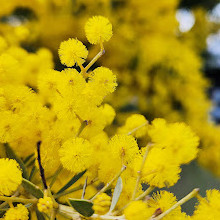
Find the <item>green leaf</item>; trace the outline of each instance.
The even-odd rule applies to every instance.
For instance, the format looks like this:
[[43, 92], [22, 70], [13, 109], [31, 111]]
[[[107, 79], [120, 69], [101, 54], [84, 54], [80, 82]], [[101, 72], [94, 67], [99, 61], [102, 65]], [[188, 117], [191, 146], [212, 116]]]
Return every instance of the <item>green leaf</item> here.
[[44, 196], [43, 192], [40, 188], [29, 181], [23, 178], [22, 182], [22, 186], [26, 189], [25, 190], [37, 198], [42, 198]]
[[86, 217], [91, 217], [89, 216], [93, 215], [94, 211], [92, 208], [93, 204], [91, 201], [82, 199], [75, 199], [69, 198], [69, 202], [72, 207], [78, 212], [82, 215]]
[[31, 154], [24, 159], [24, 163], [26, 164], [35, 154], [33, 154], [35, 153]]
[[66, 182], [68, 183], [64, 185], [56, 194], [58, 194], [64, 191], [70, 187], [76, 182], [85, 174], [86, 170], [85, 170], [81, 172], [76, 175], [68, 182]]
[[109, 212], [113, 211], [118, 201], [122, 191], [123, 186], [121, 177], [119, 177], [116, 184], [113, 195], [111, 204]]
[[37, 169], [36, 166], [33, 166], [31, 172], [30, 173], [29, 180], [30, 182], [32, 178], [36, 172]]
[[23, 162], [15, 153], [10, 146], [6, 143], [7, 144], [4, 144], [6, 152], [8, 158], [16, 160], [22, 170], [22, 176], [26, 179], [28, 179], [28, 174], [25, 166]]

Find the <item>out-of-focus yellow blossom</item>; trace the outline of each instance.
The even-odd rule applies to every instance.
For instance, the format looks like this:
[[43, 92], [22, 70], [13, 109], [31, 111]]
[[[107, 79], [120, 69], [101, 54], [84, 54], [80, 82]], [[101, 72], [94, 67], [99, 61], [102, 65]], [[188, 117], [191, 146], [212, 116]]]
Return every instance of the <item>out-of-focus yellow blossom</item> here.
[[220, 198], [220, 193], [218, 190], [214, 189], [212, 190], [207, 190], [206, 193], [206, 197], [204, 198], [199, 199], [199, 203], [196, 207], [196, 209], [192, 217], [193, 220], [209, 220], [218, 219], [220, 215], [220, 202], [219, 204]]
[[144, 116], [139, 114], [134, 114], [130, 116], [126, 119], [125, 125], [121, 127], [118, 129], [118, 133], [124, 134], [128, 134], [130, 133], [137, 138], [143, 137], [143, 136], [147, 134], [147, 128], [148, 122]]
[[109, 41], [112, 36], [112, 26], [108, 19], [102, 16], [94, 16], [88, 20], [85, 26], [86, 37], [91, 44], [97, 44], [101, 42]]
[[45, 72], [42, 73], [44, 74], [40, 74], [38, 80], [38, 87], [41, 93], [46, 95], [49, 96], [54, 95], [54, 93], [59, 92], [58, 87], [59, 80], [63, 79], [62, 78], [59, 71], [54, 70], [48, 70]]
[[183, 164], [189, 162], [195, 158], [198, 152], [199, 139], [196, 135], [191, 129], [190, 127], [183, 123], [172, 123], [168, 124], [164, 119], [155, 119], [152, 123], [152, 124], [149, 128], [149, 134], [153, 143], [155, 144], [154, 147], [164, 148], [166, 149], [175, 155], [174, 159], [179, 163]]
[[27, 27], [23, 26], [19, 26], [15, 28], [15, 34], [16, 36], [19, 40], [20, 41], [22, 42], [27, 39], [30, 34], [29, 29]]
[[19, 204], [14, 208], [10, 208], [5, 214], [4, 219], [7, 220], [28, 220], [29, 218], [29, 214], [28, 210], [24, 205], [20, 204]]
[[0, 161], [0, 165], [1, 169], [0, 176], [1, 181], [0, 188], [0, 195], [5, 195], [9, 196], [16, 191], [18, 187], [21, 184], [22, 180], [22, 172], [20, 169], [18, 164], [15, 160], [6, 158], [1, 158]]
[[53, 202], [51, 198], [46, 196], [43, 197], [45, 198], [40, 198], [37, 204], [37, 207], [40, 212], [49, 213], [50, 213], [53, 207]]
[[[165, 149], [155, 148], [153, 147], [148, 154], [143, 171], [142, 177], [142, 181], [149, 184], [149, 185], [154, 186], [161, 188], [166, 186], [167, 187], [173, 186], [179, 179], [180, 177], [179, 175], [181, 171], [181, 169], [179, 166], [179, 164], [175, 163], [174, 156], [175, 158], [175, 154], [173, 154], [169, 151]], [[137, 160], [136, 165], [136, 166], [140, 167], [140, 162], [139, 160], [139, 164]], [[145, 149], [144, 147], [143, 150]]]
[[151, 217], [153, 213], [153, 210], [149, 208], [148, 207], [146, 203], [142, 201], [132, 201], [124, 211], [125, 216], [127, 220], [145, 220]]
[[110, 125], [113, 121], [115, 117], [116, 114], [114, 109], [111, 105], [107, 104], [104, 104], [102, 107], [102, 113], [104, 114], [106, 122], [106, 125]]
[[60, 57], [61, 63], [69, 67], [71, 67], [75, 65], [76, 62], [79, 66], [80, 65], [85, 62], [86, 57], [87, 59], [88, 53], [88, 52], [85, 46], [82, 42], [76, 39], [71, 38], [66, 41], [63, 41], [60, 45], [59, 51], [58, 52]]
[[111, 197], [109, 196], [105, 193], [102, 193], [100, 194], [95, 198], [93, 202], [93, 206], [92, 207], [96, 214], [103, 215], [107, 213], [110, 207], [111, 203]]
[[1, 35], [0, 37], [0, 53], [2, 53], [7, 47], [8, 46], [6, 41], [5, 40]]
[[85, 91], [86, 95], [90, 97], [92, 102], [94, 99], [94, 101], [98, 106], [103, 100], [103, 98], [111, 93], [115, 90], [117, 85], [116, 78], [116, 77], [111, 70], [105, 67], [99, 67], [95, 69], [91, 75], [87, 84], [87, 87]]
[[88, 168], [92, 163], [92, 159], [91, 154], [92, 156], [92, 150], [89, 142], [86, 140], [82, 138], [74, 138], [66, 141], [61, 147], [59, 151], [60, 156], [60, 160], [64, 168], [75, 173], [81, 172], [82, 171]]

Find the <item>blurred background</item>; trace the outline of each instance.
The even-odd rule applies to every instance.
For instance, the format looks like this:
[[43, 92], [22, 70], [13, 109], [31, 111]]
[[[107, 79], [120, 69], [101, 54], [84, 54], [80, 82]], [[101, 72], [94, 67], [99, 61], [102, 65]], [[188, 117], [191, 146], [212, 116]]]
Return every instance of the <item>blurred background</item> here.
[[[117, 75], [119, 86], [114, 94], [106, 99], [116, 110], [117, 116], [112, 127], [108, 131], [110, 135], [116, 132], [117, 126], [122, 124], [129, 114], [138, 112], [144, 115], [150, 121], [157, 117], [162, 117], [171, 122], [183, 121], [190, 125], [201, 139], [200, 144], [201, 149], [197, 161], [183, 167], [181, 178], [177, 184], [169, 189], [176, 194], [179, 199], [196, 187], [201, 188], [201, 194], [204, 195], [206, 189], [215, 188], [220, 188], [220, 80], [220, 0], [159, 0], [155, 1], [147, 0], [31, 0], [0, 0], [0, 35], [7, 40], [8, 44], [17, 48], [22, 47], [31, 54], [26, 60], [19, 60], [20, 64], [25, 65], [25, 72], [22, 76], [22, 80], [17, 80], [20, 76], [18, 71], [17, 76], [6, 78], [13, 84], [25, 84], [37, 91], [36, 79], [45, 60], [51, 60], [50, 67], [54, 67], [59, 70], [63, 69], [57, 54], [60, 42], [72, 37], [81, 40], [89, 48], [89, 60], [98, 52], [99, 48], [89, 45], [85, 38], [84, 29], [85, 22], [90, 16], [101, 15], [108, 17], [113, 25], [113, 38], [105, 45], [106, 55], [96, 64], [106, 66], [112, 69]], [[191, 214], [193, 200], [183, 206], [183, 210]], [[19, 50], [15, 50], [14, 57], [19, 57]], [[144, 146], [144, 140], [138, 140], [140, 146]]]

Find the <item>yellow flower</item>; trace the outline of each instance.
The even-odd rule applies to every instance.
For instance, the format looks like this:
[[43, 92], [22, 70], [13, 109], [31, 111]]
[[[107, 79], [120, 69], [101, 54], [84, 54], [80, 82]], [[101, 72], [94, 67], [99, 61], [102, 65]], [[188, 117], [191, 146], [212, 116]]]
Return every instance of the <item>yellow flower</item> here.
[[21, 184], [22, 180], [22, 173], [17, 162], [15, 160], [6, 158], [1, 158], [0, 161], [0, 178], [1, 182], [0, 187], [0, 195], [5, 195], [10, 196], [13, 192], [17, 190], [18, 186]]
[[[149, 207], [154, 210], [153, 214], [157, 216], [157, 215], [164, 212], [173, 206], [177, 201], [176, 202], [176, 197], [171, 193], [167, 191], [162, 191], [155, 193], [152, 195], [152, 199], [149, 199], [148, 204]], [[180, 217], [185, 217], [185, 213], [182, 213], [181, 211], [181, 207], [179, 206], [163, 218], [165, 220], [182, 219], [184, 219]]]
[[60, 57], [61, 63], [69, 67], [71, 67], [75, 65], [76, 62], [78, 65], [84, 63], [88, 55], [88, 52], [85, 46], [82, 42], [76, 39], [71, 38], [66, 41], [63, 41], [60, 45], [60, 47], [58, 51]]
[[93, 203], [93, 207], [92, 207], [96, 214], [103, 215], [108, 212], [109, 209], [111, 204], [111, 197], [109, 196], [105, 193], [103, 193], [99, 194], [94, 200]]
[[108, 95], [114, 91], [117, 85], [116, 78], [115, 74], [109, 69], [105, 67], [97, 67], [93, 72], [87, 84], [87, 87], [85, 91], [85, 94], [90, 98], [91, 102], [96, 103], [98, 104], [96, 105], [100, 105], [106, 95]]
[[29, 218], [29, 214], [28, 210], [24, 205], [20, 204], [18, 204], [17, 207], [13, 208], [11, 208], [5, 213], [4, 220], [28, 220]]
[[86, 37], [91, 44], [97, 44], [100, 42], [109, 41], [112, 36], [112, 26], [108, 19], [102, 16], [94, 16], [88, 20], [85, 26]]
[[147, 134], [147, 128], [148, 122], [144, 116], [139, 114], [133, 114], [127, 118], [126, 121], [125, 125], [121, 127], [118, 129], [118, 133], [123, 134], [128, 134], [130, 132], [132, 133], [130, 134], [137, 138], [139, 138]]
[[111, 105], [107, 104], [103, 104], [105, 105], [101, 106], [102, 112], [104, 116], [105, 122], [106, 120], [106, 125], [110, 125], [114, 119], [116, 114], [114, 109]]
[[142, 201], [132, 201], [129, 205], [125, 210], [124, 213], [127, 220], [144, 220], [148, 219], [152, 216], [153, 212], [152, 209], [150, 209], [148, 208], [146, 203]]
[[72, 172], [76, 173], [80, 172], [84, 170], [90, 166], [92, 162], [92, 158], [91, 157], [92, 151], [90, 142], [82, 138], [74, 138], [66, 141], [62, 146], [59, 151], [61, 163], [62, 163], [63, 167]]
[[39, 75], [38, 82], [38, 87], [40, 91], [40, 93], [47, 96], [51, 96], [59, 92], [58, 89], [58, 85], [61, 80], [62, 80], [62, 76], [60, 72], [55, 70], [51, 70], [53, 69], [49, 70], [48, 70]]
[[53, 203], [51, 198], [46, 196], [43, 198], [41, 198], [38, 200], [37, 207], [40, 212], [49, 213], [51, 212], [49, 211], [51, 211], [53, 207]]
[[139, 149], [136, 141], [133, 136], [123, 135], [117, 135], [113, 136], [109, 142], [108, 148], [116, 158], [120, 158], [123, 164], [126, 165], [130, 163], [138, 154], [139, 153]]
[[210, 220], [219, 219], [220, 213], [220, 191], [219, 191], [215, 189], [211, 190], [207, 190], [206, 193], [206, 198], [199, 199], [199, 203], [197, 206], [193, 216], [192, 217], [193, 220]]
[[168, 123], [163, 119], [157, 118], [159, 119], [154, 119], [153, 123], [152, 121], [152, 126], [150, 126], [149, 133], [153, 143], [155, 143], [155, 147], [164, 148], [171, 151], [172, 154], [177, 163], [183, 164], [187, 163], [196, 158], [198, 151], [199, 139], [197, 135], [192, 131], [190, 127], [183, 123]]
[[[181, 171], [179, 164], [175, 163], [173, 160], [174, 155], [165, 149], [156, 148], [152, 148], [154, 149], [151, 149], [147, 156], [147, 158], [144, 166], [142, 178], [143, 182], [147, 183], [152, 186], [155, 186], [160, 188], [164, 187], [168, 187], [173, 185], [177, 182], [179, 178], [179, 174]], [[140, 161], [136, 161], [138, 162], [134, 165], [140, 167]]]

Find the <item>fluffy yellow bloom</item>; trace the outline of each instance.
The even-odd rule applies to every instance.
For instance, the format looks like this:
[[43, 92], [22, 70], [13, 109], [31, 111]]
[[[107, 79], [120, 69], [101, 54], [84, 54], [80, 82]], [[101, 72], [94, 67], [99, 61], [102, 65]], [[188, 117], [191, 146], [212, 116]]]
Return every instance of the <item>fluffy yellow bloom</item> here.
[[114, 108], [108, 104], [105, 104], [101, 107], [102, 111], [102, 112], [104, 116], [105, 122], [106, 120], [106, 125], [110, 125], [114, 119], [116, 114]]
[[48, 70], [43, 72], [39, 75], [38, 80], [38, 87], [41, 93], [46, 96], [51, 96], [57, 93], [59, 93], [58, 86], [61, 79], [62, 81], [62, 78], [60, 72], [55, 70]]
[[97, 44], [100, 42], [109, 41], [112, 36], [112, 26], [108, 19], [102, 16], [94, 16], [88, 20], [85, 26], [86, 37], [91, 44]]
[[134, 137], [139, 138], [147, 134], [147, 128], [148, 122], [144, 116], [139, 114], [134, 114], [130, 116], [126, 119], [125, 125], [121, 127], [118, 129], [118, 133], [125, 134], [131, 133], [131, 135], [136, 136]]
[[92, 154], [91, 144], [86, 140], [82, 138], [74, 138], [66, 141], [62, 146], [59, 151], [60, 159], [62, 164], [64, 168], [75, 173], [81, 172], [90, 166], [92, 162], [91, 154]]
[[89, 82], [91, 82], [96, 85], [98, 86], [99, 85], [102, 89], [103, 95], [106, 95], [113, 92], [117, 86], [116, 77], [111, 70], [105, 67], [97, 67], [93, 72], [93, 74]]
[[111, 197], [109, 196], [105, 193], [103, 193], [99, 194], [94, 200], [93, 203], [93, 207], [92, 207], [96, 214], [103, 215], [108, 212], [109, 209], [111, 204]]
[[71, 67], [75, 65], [76, 62], [78, 65], [84, 63], [88, 55], [88, 52], [85, 46], [82, 42], [76, 39], [71, 38], [66, 41], [63, 41], [60, 45], [60, 47], [58, 51], [60, 57], [61, 63], [69, 67]]
[[0, 195], [4, 195], [9, 196], [15, 191], [16, 191], [19, 185], [21, 184], [22, 180], [22, 173], [17, 162], [15, 160], [6, 158], [1, 158], [0, 161], [0, 178], [1, 182], [0, 187]]
[[199, 139], [197, 135], [192, 131], [190, 127], [183, 123], [172, 123], [168, 124], [164, 119], [156, 119], [152, 122], [152, 126], [150, 126], [149, 133], [153, 143], [155, 143], [155, 147], [165, 148], [169, 150], [173, 153], [173, 157], [178, 163], [182, 164], [187, 163], [196, 158], [198, 151]]
[[53, 207], [53, 202], [51, 198], [46, 196], [43, 197], [45, 198], [41, 198], [38, 200], [37, 207], [40, 212], [49, 213], [50, 213]]
[[5, 213], [4, 220], [28, 220], [29, 218], [29, 214], [28, 210], [24, 205], [20, 204], [18, 204], [17, 207], [13, 208], [11, 208]]
[[61, 70], [61, 75], [62, 79], [63, 80], [59, 81], [59, 90], [61, 93], [62, 94], [66, 96], [71, 97], [73, 98], [75, 95], [79, 96], [82, 92], [86, 85], [86, 82], [82, 75], [75, 69], [69, 68], [67, 68], [62, 71]]
[[[152, 209], [155, 211], [153, 213], [157, 215], [157, 211], [158, 212], [162, 213], [172, 207], [177, 201], [175, 196], [171, 193], [167, 191], [162, 191], [155, 193], [152, 196], [152, 200], [151, 198], [148, 202], [148, 206]], [[179, 206], [163, 218], [165, 220], [173, 220], [175, 219], [177, 220], [184, 219], [180, 217], [185, 217], [185, 213], [182, 213], [181, 211], [181, 207]]]
[[146, 203], [142, 201], [132, 201], [129, 205], [124, 211], [125, 216], [127, 220], [145, 220], [150, 218], [151, 217], [153, 213], [152, 209], [148, 208]]
[[[142, 177], [142, 181], [148, 183], [149, 185], [159, 187], [159, 188], [172, 186], [173, 185], [178, 181], [181, 170], [178, 164], [173, 161], [174, 157], [175, 156], [165, 149], [154, 148], [153, 147], [148, 154], [144, 167]], [[137, 164], [134, 165], [140, 167], [140, 161], [137, 161]]]
[[207, 190], [206, 193], [206, 198], [199, 199], [199, 203], [197, 206], [193, 216], [192, 217], [193, 220], [210, 220], [219, 219], [220, 213], [220, 191], [219, 191], [215, 189], [211, 190]]
[[97, 67], [93, 72], [87, 84], [87, 88], [85, 91], [86, 95], [90, 98], [91, 102], [97, 103], [97, 105], [100, 105], [103, 100], [104, 97], [109, 94], [113, 92], [114, 92], [115, 89], [117, 85], [116, 78], [115, 74], [109, 69], [105, 67]]
[[139, 152], [139, 149], [136, 141], [133, 136], [129, 135], [125, 135], [121, 134], [122, 135], [116, 135], [114, 136], [110, 139], [108, 147], [109, 149], [116, 158], [120, 158], [123, 164], [126, 165], [130, 163], [135, 157]]
[[99, 180], [102, 182], [106, 183], [110, 181], [111, 179], [115, 177], [115, 176], [120, 170], [122, 166], [121, 158], [118, 156], [113, 156], [111, 152], [108, 151], [108, 149], [104, 151], [103, 152], [99, 157], [100, 165], [98, 171]]

